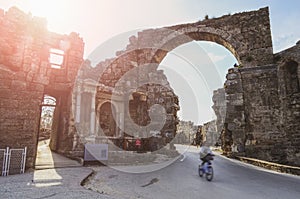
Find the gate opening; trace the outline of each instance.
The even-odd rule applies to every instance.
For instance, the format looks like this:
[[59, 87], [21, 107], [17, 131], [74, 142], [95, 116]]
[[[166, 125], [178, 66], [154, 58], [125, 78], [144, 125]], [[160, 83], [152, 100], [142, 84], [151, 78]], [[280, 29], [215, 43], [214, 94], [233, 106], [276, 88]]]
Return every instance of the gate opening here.
[[39, 141], [49, 140], [51, 136], [52, 126], [53, 122], [53, 118], [56, 105], [56, 99], [53, 97], [46, 95], [45, 94], [41, 109], [40, 130], [39, 128], [39, 138], [38, 136]]
[[47, 161], [51, 161], [52, 157], [48, 157], [44, 158], [49, 154], [51, 154], [49, 146], [51, 140], [51, 136], [53, 128], [53, 124], [54, 114], [56, 106], [56, 99], [53, 97], [48, 95], [44, 95], [44, 97], [43, 101], [41, 105], [41, 111], [39, 129], [38, 140], [37, 153], [36, 157], [35, 166], [36, 168], [42, 165], [46, 165], [49, 164], [43, 160], [48, 159]]
[[[218, 145], [221, 141], [220, 133], [224, 124], [217, 124], [216, 121], [217, 117], [223, 117], [219, 115], [217, 116], [213, 108], [216, 98], [223, 97], [215, 94], [224, 93], [224, 85], [228, 71], [228, 69], [235, 67], [238, 63], [236, 57], [226, 48], [222, 45], [208, 41], [193, 41], [179, 46], [168, 53], [159, 66], [165, 73], [170, 84], [179, 98], [180, 109], [178, 113], [180, 121], [177, 127], [178, 140], [174, 140], [177, 143], [194, 144], [206, 141], [209, 145]], [[223, 99], [217, 99], [218, 102]]]

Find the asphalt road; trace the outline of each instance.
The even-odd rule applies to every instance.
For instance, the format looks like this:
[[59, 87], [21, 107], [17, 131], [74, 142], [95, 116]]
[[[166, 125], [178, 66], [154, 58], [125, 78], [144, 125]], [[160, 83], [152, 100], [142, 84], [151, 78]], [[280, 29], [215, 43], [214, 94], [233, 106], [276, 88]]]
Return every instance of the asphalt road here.
[[266, 170], [234, 160], [228, 159], [219, 155], [215, 156], [213, 163], [215, 173], [213, 181], [209, 182], [204, 178], [199, 177], [197, 171], [199, 162], [198, 155], [199, 148], [191, 147], [184, 153], [184, 157], [180, 158], [171, 164], [161, 169], [146, 173], [130, 173], [119, 171], [115, 169], [107, 167], [95, 167], [96, 174], [90, 178], [85, 186], [90, 189], [96, 191], [101, 195], [114, 198], [131, 199], [135, 198], [154, 199], [175, 199], [173, 198], [196, 199], [215, 199], [219, 198], [226, 199], [238, 198], [249, 199], [296, 199], [300, 198], [300, 176], [295, 176], [287, 174], [283, 174]]

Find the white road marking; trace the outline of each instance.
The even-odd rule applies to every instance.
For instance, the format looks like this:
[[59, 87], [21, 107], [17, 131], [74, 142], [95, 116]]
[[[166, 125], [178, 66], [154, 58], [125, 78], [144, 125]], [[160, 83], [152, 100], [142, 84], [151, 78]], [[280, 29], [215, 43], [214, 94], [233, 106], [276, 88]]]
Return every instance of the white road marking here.
[[179, 160], [182, 162], [185, 160], [186, 156], [183, 154], [182, 153], [183, 158]]

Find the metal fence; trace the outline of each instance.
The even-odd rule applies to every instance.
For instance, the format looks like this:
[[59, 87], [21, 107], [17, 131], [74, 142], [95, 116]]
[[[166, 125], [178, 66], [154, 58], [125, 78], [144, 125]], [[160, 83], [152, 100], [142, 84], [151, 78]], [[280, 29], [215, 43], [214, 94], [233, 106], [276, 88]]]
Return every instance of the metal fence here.
[[0, 164], [1, 174], [2, 176], [6, 176], [10, 174], [17, 174], [24, 173], [25, 169], [26, 155], [27, 151], [27, 147], [26, 147], [23, 149], [11, 149], [8, 147], [5, 149], [0, 149], [0, 160], [1, 166]]

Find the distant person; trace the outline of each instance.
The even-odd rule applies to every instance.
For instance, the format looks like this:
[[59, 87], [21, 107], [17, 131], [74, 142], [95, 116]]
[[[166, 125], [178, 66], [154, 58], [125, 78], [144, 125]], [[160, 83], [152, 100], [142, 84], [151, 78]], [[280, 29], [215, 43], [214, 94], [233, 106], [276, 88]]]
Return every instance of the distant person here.
[[141, 148], [141, 142], [140, 138], [137, 138], [135, 142], [136, 147], [138, 152], [140, 152]]

